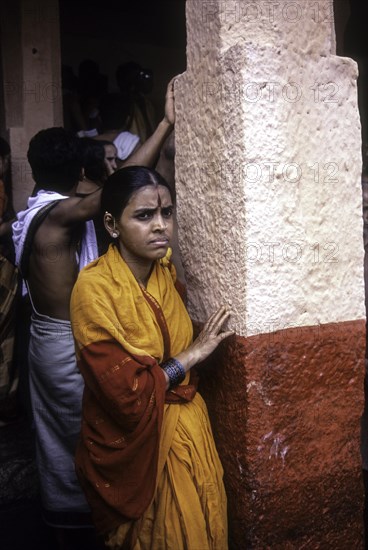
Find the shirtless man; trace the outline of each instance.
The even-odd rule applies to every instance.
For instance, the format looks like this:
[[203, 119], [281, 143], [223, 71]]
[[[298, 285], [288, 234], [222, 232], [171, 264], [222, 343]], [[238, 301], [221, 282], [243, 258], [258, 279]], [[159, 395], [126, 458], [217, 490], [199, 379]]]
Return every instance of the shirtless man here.
[[[60, 319], [69, 319], [69, 304], [71, 291], [78, 273], [78, 264], [75, 257], [83, 228], [83, 223], [99, 213], [100, 195], [100, 189], [86, 197], [80, 198], [74, 196], [80, 172], [80, 165], [77, 169], [78, 173], [72, 182], [60, 181], [60, 177], [53, 178], [56, 182], [51, 181], [52, 174], [47, 174], [48, 180], [41, 177], [37, 178], [37, 174], [42, 170], [42, 159], [37, 158], [32, 143], [36, 138], [48, 140], [51, 129], [39, 132], [31, 141], [28, 157], [36, 183], [36, 189], [44, 189], [60, 192], [71, 197], [60, 202], [50, 213], [37, 231], [30, 260], [28, 284], [35, 307], [40, 313]], [[166, 97], [165, 116], [150, 139], [145, 142], [124, 165], [137, 165], [152, 166], [157, 159], [160, 149], [166, 138], [172, 130], [175, 118], [174, 111], [173, 88], [173, 80], [169, 84]], [[59, 171], [60, 165], [54, 168]], [[41, 136], [44, 131], [45, 135]]]
[[[17, 263], [21, 265], [25, 240], [32, 219], [42, 207], [55, 199], [60, 199], [48, 213], [34, 234], [28, 265], [26, 280], [33, 308], [29, 352], [30, 390], [36, 437], [37, 464], [40, 478], [42, 504], [46, 521], [57, 529], [59, 549], [72, 548], [70, 533], [82, 532], [75, 527], [90, 527], [89, 509], [76, 478], [74, 467], [74, 452], [80, 429], [83, 380], [76, 366], [73, 341], [70, 324], [69, 305], [71, 292], [80, 268], [97, 256], [95, 233], [89, 220], [99, 212], [101, 190], [99, 188], [82, 198], [74, 196], [81, 171], [77, 138], [69, 135], [61, 128], [52, 128], [38, 133], [30, 142], [28, 157], [36, 184], [37, 195], [29, 199], [28, 209], [18, 214], [18, 219], [13, 225], [13, 232]], [[172, 129], [175, 117], [174, 112], [173, 81], [168, 84], [165, 108], [165, 116], [150, 139], [130, 157], [128, 164], [152, 166], [156, 161], [161, 146]], [[79, 546], [93, 548], [92, 541]], [[84, 544], [88, 532], [83, 530]]]

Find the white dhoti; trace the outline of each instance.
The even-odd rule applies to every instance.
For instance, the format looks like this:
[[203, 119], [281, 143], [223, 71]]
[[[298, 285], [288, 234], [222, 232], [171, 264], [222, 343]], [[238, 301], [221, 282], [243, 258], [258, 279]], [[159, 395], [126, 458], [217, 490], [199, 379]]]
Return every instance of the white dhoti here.
[[74, 462], [74, 455], [80, 431], [82, 398], [84, 383], [76, 364], [74, 345], [70, 322], [33, 313], [32, 318], [29, 351], [29, 370], [31, 398], [36, 436], [36, 457], [39, 474], [42, 503], [46, 511], [56, 516], [48, 522], [59, 525], [79, 523], [80, 519], [75, 521], [72, 519], [73, 513], [84, 514], [90, 511], [76, 476]]

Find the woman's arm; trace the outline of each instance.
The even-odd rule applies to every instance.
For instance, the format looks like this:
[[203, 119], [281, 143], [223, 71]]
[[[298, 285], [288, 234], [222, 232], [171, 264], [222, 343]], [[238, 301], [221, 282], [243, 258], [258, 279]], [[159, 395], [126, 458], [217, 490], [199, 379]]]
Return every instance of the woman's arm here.
[[[149, 415], [153, 405], [152, 399], [154, 395], [155, 406], [159, 402], [163, 402], [165, 393], [165, 384], [162, 370], [154, 359], [148, 356], [138, 359], [126, 352], [116, 340], [110, 339], [91, 343], [78, 351], [78, 366], [84, 378], [86, 385], [101, 405], [103, 409], [109, 413], [123, 430], [130, 434], [140, 425], [150, 422]], [[75, 324], [73, 328], [74, 333], [78, 335], [78, 330]]]

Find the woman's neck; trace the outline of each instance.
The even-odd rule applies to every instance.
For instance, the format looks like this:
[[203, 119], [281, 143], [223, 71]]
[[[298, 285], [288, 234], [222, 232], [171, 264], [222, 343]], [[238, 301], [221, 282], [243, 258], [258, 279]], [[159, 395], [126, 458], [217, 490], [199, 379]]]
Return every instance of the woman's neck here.
[[139, 284], [145, 288], [146, 288], [153, 268], [153, 263], [152, 263], [146, 268], [135, 265], [133, 270], [131, 266], [128, 264], [135, 278]]
[[154, 264], [154, 262], [147, 260], [147, 261], [142, 259], [140, 262], [137, 258], [130, 258], [129, 253], [123, 251], [118, 247], [120, 255], [128, 266], [138, 283], [146, 289]]

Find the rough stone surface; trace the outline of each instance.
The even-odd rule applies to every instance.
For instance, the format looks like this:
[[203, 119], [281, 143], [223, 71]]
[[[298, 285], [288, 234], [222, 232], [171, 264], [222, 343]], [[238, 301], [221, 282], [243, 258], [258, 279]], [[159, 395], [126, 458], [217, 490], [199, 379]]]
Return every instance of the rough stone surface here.
[[362, 354], [365, 338], [364, 321], [321, 326], [317, 332], [314, 326], [247, 338], [235, 337], [223, 346], [201, 371], [201, 391], [208, 405], [218, 448], [224, 466], [229, 505], [231, 549], [271, 549], [330, 548], [340, 550], [363, 548], [362, 522], [363, 492], [359, 451], [360, 433], [360, 417], [363, 407], [362, 393], [364, 368]]
[[[232, 550], [322, 548], [333, 549], [362, 548], [363, 496], [359, 450], [360, 417], [363, 407], [364, 347], [365, 343], [361, 185], [361, 146], [356, 84], [357, 68], [353, 60], [336, 57], [331, 1], [232, 2], [192, 0], [187, 2], [188, 68], [176, 84], [176, 168], [180, 246], [188, 285], [189, 305], [193, 318], [203, 322], [221, 303], [227, 303], [233, 311], [229, 324], [237, 335], [215, 355], [216, 370], [204, 368], [203, 392], [209, 404], [217, 443], [224, 466], [229, 503], [230, 541]], [[272, 17], [265, 11], [267, 6], [275, 9]]]
[[227, 302], [233, 310], [231, 325], [239, 335], [248, 336], [296, 326], [309, 326], [364, 318], [363, 259], [360, 173], [361, 166], [360, 131], [356, 89], [357, 67], [351, 59], [335, 57], [331, 1], [327, 0], [313, 3], [280, 1], [271, 18], [266, 2], [243, 2], [206, 2], [191, 0], [187, 5], [188, 47], [188, 70], [178, 81], [176, 97], [178, 120], [176, 129], [178, 216], [182, 237], [180, 244], [188, 281], [190, 309], [195, 318], [202, 321], [221, 303]]

